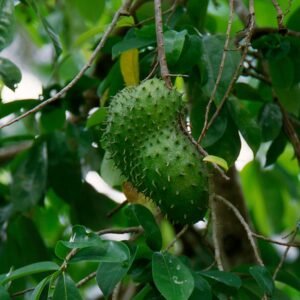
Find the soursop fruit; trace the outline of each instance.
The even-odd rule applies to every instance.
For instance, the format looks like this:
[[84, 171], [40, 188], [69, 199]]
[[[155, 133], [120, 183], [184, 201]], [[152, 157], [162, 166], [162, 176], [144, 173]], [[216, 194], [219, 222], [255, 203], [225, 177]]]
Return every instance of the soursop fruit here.
[[126, 178], [141, 192], [154, 201], [167, 216], [175, 223], [190, 224], [202, 219], [206, 212], [208, 200], [208, 191], [207, 174], [203, 158], [196, 148], [182, 130], [179, 124], [179, 116], [183, 107], [181, 95], [176, 90], [169, 90], [160, 79], [152, 79], [144, 82], [138, 86], [125, 88], [112, 99], [109, 108], [106, 128], [102, 138], [103, 147], [110, 153], [115, 164]]

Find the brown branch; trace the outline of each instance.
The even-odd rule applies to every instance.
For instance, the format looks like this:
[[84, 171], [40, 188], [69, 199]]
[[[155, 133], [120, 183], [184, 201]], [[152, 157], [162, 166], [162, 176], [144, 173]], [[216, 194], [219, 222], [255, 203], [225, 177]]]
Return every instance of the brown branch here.
[[76, 283], [76, 287], [79, 288], [85, 284], [96, 276], [96, 272], [96, 271], [89, 274], [85, 277], [80, 280], [80, 281]]
[[216, 93], [221, 80], [224, 68], [227, 54], [227, 49], [229, 48], [230, 38], [230, 34], [232, 26], [234, 8], [234, 4], [233, 0], [229, 0], [230, 6], [230, 10], [226, 33], [226, 38], [222, 55], [221, 61], [219, 67], [218, 73], [214, 87], [207, 105], [206, 108], [205, 114], [205, 118], [203, 128], [197, 141], [199, 145], [201, 141], [205, 135], [207, 131], [208, 120], [211, 106], [215, 98]]
[[[286, 248], [284, 253], [277, 267], [274, 272], [273, 276], [273, 280], [275, 280], [277, 276], [278, 273], [282, 267], [283, 264], [291, 247], [289, 244]], [[297, 228], [292, 235], [291, 240], [290, 238], [290, 242], [291, 244], [294, 240], [298, 232]]]
[[277, 0], [272, 0], [273, 5], [277, 13], [277, 19], [279, 31], [280, 30], [284, 28], [283, 22], [284, 16], [284, 14]]
[[219, 270], [223, 272], [224, 268], [222, 261], [221, 248], [219, 241], [220, 243], [218, 236], [218, 226], [219, 219], [218, 221], [216, 210], [217, 210], [215, 205], [214, 196], [212, 193], [209, 198], [209, 204], [211, 209], [212, 229], [212, 235], [213, 243], [214, 247], [215, 261]]
[[169, 72], [166, 60], [165, 50], [164, 48], [163, 27], [162, 19], [161, 6], [161, 0], [154, 0], [155, 14], [155, 19], [156, 33], [157, 43], [158, 57], [160, 65], [161, 76], [162, 78], [165, 82], [167, 87], [170, 89], [172, 88], [172, 83], [169, 76]]
[[252, 235], [257, 238], [271, 243], [283, 246], [295, 247], [300, 248], [300, 243], [297, 243], [283, 242], [272, 239], [259, 234], [252, 232]]
[[258, 252], [258, 250], [252, 235], [252, 232], [249, 226], [245, 220], [244, 218], [236, 207], [226, 199], [224, 197], [217, 195], [213, 198], [223, 203], [224, 204], [233, 211], [235, 215], [243, 227], [246, 232], [248, 238], [254, 254], [257, 261], [258, 264], [259, 262], [259, 265], [264, 266], [263, 262]]
[[35, 288], [29, 288], [25, 289], [21, 291], [16, 292], [10, 296], [13, 298], [15, 298], [23, 295], [30, 292], [34, 291]]
[[171, 249], [179, 239], [187, 230], [190, 227], [187, 225], [185, 225], [176, 236], [172, 242], [166, 247], [165, 251], [167, 251]]
[[300, 166], [300, 141], [297, 133], [291, 121], [287, 112], [283, 106], [278, 99], [275, 99], [275, 101], [279, 106], [281, 110], [283, 117], [283, 122], [284, 130], [286, 134], [294, 149], [296, 158], [297, 158], [299, 164]]
[[249, 46], [251, 41], [251, 39], [255, 25], [255, 18], [254, 5], [253, 0], [249, 0], [249, 24], [247, 25], [247, 29], [244, 31], [246, 32], [245, 43], [240, 61], [234, 73], [227, 89], [223, 97], [214, 114], [210, 120], [207, 125], [203, 130], [204, 131], [203, 135], [204, 137], [206, 133], [213, 123], [218, 116], [221, 110], [227, 99], [230, 94], [233, 87], [240, 74], [240, 71], [243, 65], [243, 63], [247, 55]]
[[234, 3], [235, 11], [239, 18], [245, 26], [248, 24], [249, 18], [249, 11], [245, 5], [241, 0], [234, 0]]
[[[204, 156], [204, 157], [209, 155], [194, 139], [193, 137], [187, 129], [184, 123], [182, 116], [180, 116], [179, 124], [184, 134], [188, 137], [191, 142], [196, 148], [200, 154]], [[212, 165], [225, 180], [229, 180], [229, 178], [221, 167], [214, 163], [212, 163]]]
[[95, 49], [91, 55], [88, 61], [69, 83], [62, 89], [52, 97], [49, 98], [38, 105], [32, 109], [11, 120], [0, 126], [0, 130], [1, 129], [10, 125], [40, 110], [49, 104], [59, 99], [76, 84], [79, 80], [84, 74], [92, 65], [96, 58], [98, 54], [104, 46], [107, 39], [114, 28], [120, 16], [127, 12], [132, 0], [126, 0], [120, 8], [115, 14], [112, 21], [104, 33], [100, 41]]

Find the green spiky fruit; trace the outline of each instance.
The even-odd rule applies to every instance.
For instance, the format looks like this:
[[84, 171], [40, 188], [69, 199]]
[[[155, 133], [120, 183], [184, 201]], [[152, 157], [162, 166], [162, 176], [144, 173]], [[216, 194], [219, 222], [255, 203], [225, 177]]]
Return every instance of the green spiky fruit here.
[[207, 178], [204, 164], [201, 156], [195, 147], [179, 126], [178, 118], [182, 108], [182, 99], [178, 92], [168, 89], [160, 79], [152, 79], [144, 82], [138, 86], [125, 88], [112, 99], [109, 109], [107, 124], [102, 141], [105, 148], [109, 151], [114, 162], [128, 180], [141, 192], [155, 201], [162, 211], [174, 222], [185, 224], [190, 224], [202, 219], [207, 209], [208, 196], [207, 185]]

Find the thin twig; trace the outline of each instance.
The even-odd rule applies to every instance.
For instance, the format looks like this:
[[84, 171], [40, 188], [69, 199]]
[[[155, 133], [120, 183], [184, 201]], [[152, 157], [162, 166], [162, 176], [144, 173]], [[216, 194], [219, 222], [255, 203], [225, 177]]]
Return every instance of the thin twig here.
[[85, 284], [96, 276], [96, 271], [93, 272], [89, 274], [85, 277], [80, 280], [80, 281], [76, 283], [76, 287], [79, 288]]
[[297, 243], [283, 242], [272, 239], [259, 234], [252, 232], [252, 235], [257, 238], [271, 243], [279, 245], [292, 247], [296, 247], [300, 248], [300, 243]]
[[283, 120], [284, 130], [286, 134], [294, 149], [296, 158], [297, 158], [299, 165], [300, 163], [300, 141], [297, 133], [291, 121], [287, 112], [281, 103], [279, 99], [275, 99], [276, 104], [277, 103], [281, 110], [283, 116]]
[[[282, 267], [283, 264], [291, 247], [289, 244], [286, 248], [284, 253], [277, 267], [274, 272], [273, 277], [272, 275], [273, 280], [275, 280], [277, 276], [278, 273]], [[298, 230], [296, 229], [291, 237], [290, 241], [288, 242], [293, 243], [294, 240], [298, 232]]]
[[246, 57], [248, 52], [248, 48], [250, 44], [255, 24], [255, 19], [254, 4], [253, 0], [249, 0], [249, 8], [250, 16], [249, 25], [245, 39], [245, 43], [240, 61], [234, 73], [227, 89], [223, 97], [214, 114], [206, 127], [206, 131], [210, 128], [213, 123], [218, 116], [221, 110], [227, 99], [230, 94], [233, 87], [240, 74], [240, 71], [243, 65], [243, 63]]
[[167, 251], [171, 249], [179, 239], [187, 230], [189, 226], [190, 225], [185, 225], [176, 236], [170, 244], [166, 247], [165, 251]]
[[252, 232], [249, 226], [245, 220], [244, 218], [236, 207], [226, 199], [223, 197], [219, 195], [215, 195], [214, 199], [215, 199], [222, 202], [223, 203], [229, 208], [233, 211], [239, 221], [244, 228], [248, 237], [249, 241], [251, 245], [256, 259], [258, 263], [262, 266], [264, 266], [263, 262], [259, 255], [258, 250], [252, 235]]
[[161, 76], [162, 78], [165, 82], [167, 87], [171, 89], [172, 87], [172, 83], [169, 76], [169, 72], [166, 60], [165, 50], [164, 48], [163, 27], [162, 19], [161, 6], [161, 0], [154, 0], [155, 14], [155, 19], [156, 33], [157, 43], [158, 57], [160, 65]]
[[214, 202], [214, 195], [215, 194], [211, 193], [209, 199], [210, 206], [211, 210], [211, 214], [212, 230], [212, 236], [214, 248], [214, 250], [215, 259], [218, 269], [221, 271], [225, 270], [224, 269], [221, 256], [221, 251], [219, 242], [220, 242], [217, 235], [217, 224], [218, 220], [216, 214]]
[[[179, 124], [184, 134], [188, 137], [191, 142], [196, 148], [200, 154], [204, 156], [204, 157], [209, 155], [194, 139], [193, 137], [187, 129], [186, 127], [183, 119], [181, 115], [180, 117]], [[212, 163], [212, 165], [219, 173], [225, 180], [230, 180], [230, 179], [225, 173], [223, 169], [216, 164], [214, 163]]]
[[224, 45], [224, 49], [222, 55], [221, 61], [219, 67], [218, 73], [214, 87], [211, 94], [210, 98], [206, 107], [204, 124], [200, 135], [197, 141], [199, 145], [204, 136], [207, 130], [206, 129], [208, 122], [210, 110], [212, 104], [215, 99], [215, 96], [222, 77], [226, 59], [227, 53], [226, 49], [227, 50], [229, 46], [230, 40], [230, 36], [232, 25], [233, 18], [234, 14], [233, 15], [234, 9], [234, 2], [235, 1], [231, 0], [229, 1], [230, 7], [229, 19], [228, 21], [226, 33], [226, 39]]
[[284, 29], [283, 21], [284, 17], [284, 14], [277, 0], [272, 0], [273, 5], [277, 13], [277, 18], [278, 26], [279, 30]]
[[79, 80], [84, 74], [92, 65], [98, 54], [105, 44], [107, 39], [114, 28], [120, 16], [124, 14], [127, 11], [132, 0], [126, 0], [120, 8], [115, 14], [112, 21], [103, 35], [99, 43], [91, 55], [88, 61], [82, 68], [79, 72], [68, 84], [52, 97], [44, 101], [30, 110], [11, 120], [0, 126], [0, 130], [1, 129], [10, 125], [40, 110], [49, 104], [59, 99], [76, 84]]
[[31, 292], [36, 288], [29, 288], [25, 289], [21, 291], [16, 292], [10, 296], [13, 298], [15, 298], [23, 295], [27, 293]]
[[119, 204], [114, 208], [106, 214], [106, 217], [109, 218], [113, 216], [115, 214], [127, 204], [128, 204], [128, 200], [127, 199], [125, 200], [121, 203]]

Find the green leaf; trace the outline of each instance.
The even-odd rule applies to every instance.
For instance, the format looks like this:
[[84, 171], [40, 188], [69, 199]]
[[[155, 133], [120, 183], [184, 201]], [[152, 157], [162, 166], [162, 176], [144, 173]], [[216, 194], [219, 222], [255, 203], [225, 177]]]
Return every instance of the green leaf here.
[[17, 84], [21, 81], [22, 77], [22, 75], [19, 69], [14, 63], [9, 60], [5, 58], [0, 57], [0, 77], [5, 85], [11, 89], [11, 90], [15, 91]]
[[[0, 51], [2, 50], [10, 44], [13, 38], [14, 28], [14, 5], [13, 0], [0, 0]], [[1, 70], [1, 65], [0, 68]]]
[[71, 239], [71, 241], [59, 241], [56, 245], [55, 249], [55, 253], [59, 258], [64, 259], [67, 254], [68, 254], [70, 249], [81, 249], [89, 247], [102, 247], [104, 250], [107, 245], [96, 233], [91, 232], [87, 232], [85, 227], [83, 226], [77, 225], [73, 227], [73, 233]]
[[40, 262], [28, 265], [18, 269], [8, 274], [7, 274], [6, 278], [1, 281], [1, 284], [4, 284], [10, 281], [11, 281], [27, 276], [38, 273], [45, 272], [55, 271], [59, 269], [59, 267], [56, 263], [48, 261], [44, 261], [46, 262]]
[[180, 259], [168, 253], [154, 252], [152, 259], [152, 273], [154, 282], [156, 287], [167, 300], [187, 300], [191, 295], [193, 291], [194, 287], [194, 279], [189, 269], [182, 263]]
[[235, 84], [234, 89], [236, 97], [243, 100], [258, 101], [263, 101], [260, 94], [259, 94], [258, 90], [257, 90], [248, 84], [239, 82]]
[[55, 32], [52, 27], [43, 15], [42, 16], [41, 10], [36, 0], [27, 0], [30, 4], [39, 18], [44, 28], [44, 29], [52, 43], [54, 47], [56, 55], [56, 57], [60, 57], [59, 56], [62, 52], [62, 46], [59, 39], [58, 35]]
[[276, 280], [277, 281], [284, 283], [287, 285], [288, 285], [299, 291], [300, 291], [300, 280], [299, 276], [296, 275], [291, 273], [291, 272], [284, 270], [280, 270], [277, 275]]
[[40, 122], [41, 126], [45, 133], [48, 133], [53, 131], [56, 130], [62, 129], [65, 124], [66, 118], [66, 114], [65, 109], [58, 107], [54, 107], [56, 108], [50, 108], [52, 109], [42, 111], [41, 117], [40, 118]]
[[294, 78], [294, 73], [295, 71], [292, 60], [288, 57], [284, 57], [280, 59], [270, 59], [269, 62], [269, 68], [272, 81], [272, 85], [276, 88], [281, 89], [286, 89], [290, 88], [293, 84]]
[[107, 112], [107, 108], [105, 107], [100, 107], [90, 115], [87, 121], [86, 126], [88, 128], [102, 124], [106, 118]]
[[262, 130], [262, 133], [263, 141], [268, 141], [273, 140], [277, 137], [281, 130], [283, 121], [282, 118], [282, 114], [280, 109], [278, 105], [274, 103], [268, 103], [264, 105], [260, 114], [260, 118], [259, 122], [261, 126]]
[[287, 143], [287, 139], [284, 133], [282, 131], [272, 142], [267, 152], [266, 157], [266, 161], [265, 165], [266, 167], [270, 165], [275, 163], [280, 155], [282, 154], [285, 148]]
[[156, 41], [155, 30], [154, 26], [149, 25], [151, 26], [145, 26], [143, 27], [139, 30], [133, 30], [133, 29], [129, 31], [124, 39], [117, 43], [112, 47], [112, 56], [113, 60], [115, 58], [123, 52], [134, 48], [140, 49], [150, 45], [155, 44]]
[[241, 144], [240, 138], [238, 132], [238, 131], [234, 123], [228, 118], [228, 121], [226, 129], [224, 133], [221, 138], [220, 138], [212, 145], [208, 147], [205, 147], [205, 150], [212, 155], [216, 156], [221, 157], [227, 162], [228, 166], [232, 166], [233, 164], [236, 160], [240, 152]]
[[271, 275], [268, 270], [264, 267], [260, 266], [253, 266], [249, 268], [249, 271], [250, 273], [256, 281], [257, 283], [264, 291], [268, 296], [272, 296], [273, 293], [275, 288], [274, 282]]
[[57, 282], [54, 291], [52, 300], [82, 300], [82, 298], [80, 294], [78, 289], [73, 281], [67, 274], [63, 273], [62, 273]]
[[226, 161], [222, 158], [217, 156], [212, 155], [208, 155], [203, 158], [203, 161], [214, 163], [220, 166], [226, 171], [228, 170], [228, 165]]
[[118, 22], [117, 23], [116, 27], [131, 27], [133, 26], [135, 22], [134, 23], [134, 18], [131, 16], [121, 16]]
[[[224, 46], [225, 40], [225, 36], [217, 35], [205, 35], [202, 40], [202, 57], [201, 68], [204, 72], [206, 76], [206, 80], [203, 80], [203, 88], [207, 95], [210, 95], [214, 88], [219, 71], [219, 67], [223, 53]], [[232, 77], [235, 72], [240, 60], [240, 54], [236, 51], [227, 51], [226, 59], [223, 70], [222, 76], [216, 94], [215, 99], [215, 103], [219, 104], [225, 93], [232, 79]], [[232, 44], [230, 47], [234, 47]]]
[[242, 282], [240, 278], [236, 275], [232, 273], [228, 272], [219, 271], [211, 270], [213, 271], [198, 272], [196, 273], [204, 277], [206, 277], [213, 280], [234, 288], [239, 289], [241, 286]]
[[177, 32], [173, 30], [168, 30], [164, 35], [164, 42], [165, 50], [167, 61], [169, 65], [173, 65], [176, 64], [182, 52], [185, 41], [186, 36], [188, 31], [184, 30], [180, 32]]
[[24, 211], [30, 208], [38, 203], [41, 199], [45, 192], [47, 180], [47, 153], [46, 148], [46, 144], [38, 141], [27, 153], [27, 155], [20, 162], [15, 170], [13, 170], [11, 188], [11, 200], [14, 206], [15, 210], [20, 211]]
[[75, 0], [74, 3], [82, 17], [83, 17], [88, 21], [92, 22], [93, 23], [97, 22], [100, 18], [105, 8], [105, 1], [91, 0], [89, 0], [88, 4], [81, 0]]
[[147, 245], [153, 250], [156, 251], [161, 249], [162, 245], [162, 238], [160, 230], [151, 212], [144, 206], [138, 204], [134, 204], [134, 205], [127, 206], [125, 210], [126, 213], [129, 218], [143, 227]]
[[13, 113], [17, 113], [22, 109], [27, 110], [32, 108], [39, 104], [40, 104], [40, 102], [36, 100], [19, 100], [15, 101], [7, 103], [0, 103], [0, 118], [2, 118], [8, 115]]
[[232, 117], [236, 125], [255, 155], [258, 150], [260, 146], [261, 142], [261, 130], [256, 119], [256, 114], [251, 113], [251, 112], [248, 108], [243, 101], [236, 99], [238, 98], [231, 97], [227, 103]]
[[194, 290], [189, 300], [199, 300], [197, 299], [206, 300], [211, 300], [212, 298], [212, 293], [211, 288], [208, 282], [201, 276], [197, 274], [194, 274], [195, 286]]
[[51, 276], [47, 276], [49, 277], [44, 278], [35, 288], [32, 294], [31, 293], [31, 298], [29, 299], [34, 300], [39, 300], [45, 288], [49, 282], [51, 278]]
[[11, 299], [9, 294], [7, 290], [2, 286], [0, 286], [0, 299], [3, 300], [9, 300]]
[[122, 279], [127, 273], [132, 264], [133, 261], [135, 257], [135, 252], [134, 254], [129, 261], [115, 263], [105, 262], [100, 263], [99, 266], [97, 270], [96, 278], [98, 285], [103, 293], [105, 297], [107, 297], [111, 294], [117, 283], [121, 281]]
[[130, 257], [130, 252], [126, 244], [121, 242], [113, 241], [103, 241], [103, 245], [101, 246], [88, 247], [80, 249], [72, 258], [69, 262], [87, 261], [104, 262], [121, 262], [128, 261]]

